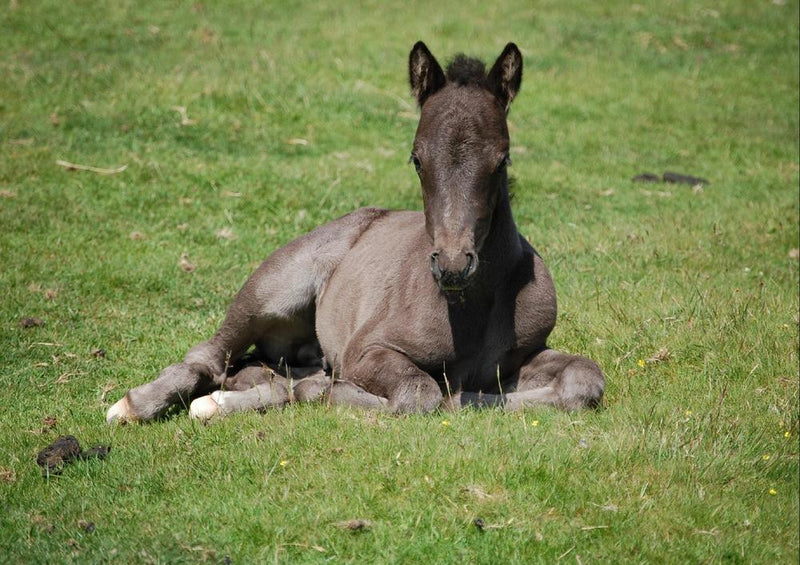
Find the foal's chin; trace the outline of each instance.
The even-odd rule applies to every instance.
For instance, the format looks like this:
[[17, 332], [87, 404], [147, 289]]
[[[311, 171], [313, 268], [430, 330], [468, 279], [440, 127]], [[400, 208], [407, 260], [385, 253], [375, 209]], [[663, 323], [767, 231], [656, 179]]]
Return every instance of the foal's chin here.
[[446, 286], [440, 283], [438, 283], [440, 291], [449, 304], [459, 304], [465, 302], [464, 293], [468, 286], [468, 283], [457, 286]]

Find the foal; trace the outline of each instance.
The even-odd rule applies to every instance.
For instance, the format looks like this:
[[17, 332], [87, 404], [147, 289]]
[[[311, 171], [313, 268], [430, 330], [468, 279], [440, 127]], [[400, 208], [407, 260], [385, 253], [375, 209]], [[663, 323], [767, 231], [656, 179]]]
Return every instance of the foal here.
[[[132, 389], [107, 412], [107, 421], [150, 420], [173, 405], [195, 399], [189, 411], [199, 418], [326, 397], [328, 402], [403, 413], [429, 411], [439, 407], [498, 405], [512, 410], [541, 404], [572, 410], [598, 405], [604, 390], [604, 374], [591, 359], [550, 350], [545, 343], [556, 322], [556, 297], [551, 277], [539, 255], [516, 229], [508, 193], [509, 136], [505, 117], [522, 81], [522, 56], [516, 45], [509, 43], [487, 74], [482, 62], [459, 55], [444, 72], [424, 43], [418, 42], [409, 54], [410, 87], [422, 110], [410, 158], [420, 179], [425, 212], [360, 209], [296, 239], [267, 258], [240, 290], [215, 336], [189, 350], [182, 362], [167, 367], [156, 380]], [[273, 371], [280, 362], [283, 368], [305, 366], [288, 379]], [[261, 365], [241, 363], [253, 345]]]

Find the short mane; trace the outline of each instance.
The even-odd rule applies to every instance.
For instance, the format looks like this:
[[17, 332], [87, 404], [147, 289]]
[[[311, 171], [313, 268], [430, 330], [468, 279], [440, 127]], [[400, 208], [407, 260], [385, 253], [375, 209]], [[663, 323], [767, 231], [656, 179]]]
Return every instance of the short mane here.
[[448, 65], [446, 69], [446, 76], [448, 81], [453, 82], [461, 86], [486, 86], [487, 80], [485, 65], [482, 61], [474, 58], [468, 57], [463, 54], [458, 54]]

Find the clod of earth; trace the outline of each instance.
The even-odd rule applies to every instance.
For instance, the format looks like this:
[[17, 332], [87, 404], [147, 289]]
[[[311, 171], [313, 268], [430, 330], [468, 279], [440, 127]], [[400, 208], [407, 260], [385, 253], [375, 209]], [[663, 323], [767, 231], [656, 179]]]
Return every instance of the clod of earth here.
[[20, 326], [25, 329], [44, 326], [45, 323], [42, 319], [34, 317], [25, 317], [20, 320]]
[[662, 181], [670, 183], [686, 184], [691, 186], [704, 185], [710, 184], [710, 182], [703, 178], [680, 174], [672, 172], [664, 172]]
[[69, 463], [81, 454], [80, 444], [74, 436], [61, 436], [54, 442], [39, 453], [37, 457], [37, 464], [42, 467], [43, 476], [54, 475], [60, 474], [64, 465]]
[[504, 523], [497, 523], [491, 524], [487, 523], [484, 519], [480, 517], [473, 518], [472, 524], [476, 527], [478, 531], [483, 532], [490, 530], [502, 529], [509, 526], [514, 520], [513, 518]]
[[661, 178], [658, 175], [650, 173], [643, 173], [636, 176], [631, 179], [634, 182], [660, 182]]
[[691, 186], [704, 185], [708, 185], [711, 183], [707, 179], [671, 172], [664, 172], [661, 177], [652, 173], [642, 173], [633, 177], [631, 180], [634, 182], [661, 182], [681, 184], [686, 184]]
[[111, 450], [110, 446], [98, 445], [83, 451], [77, 439], [74, 436], [68, 435], [59, 437], [51, 444], [38, 453], [37, 460], [37, 464], [42, 467], [42, 473], [43, 477], [47, 477], [51, 475], [60, 475], [65, 466], [73, 461], [77, 458], [83, 459], [96, 458], [103, 460]]
[[361, 519], [354, 519], [336, 523], [334, 525], [339, 528], [355, 532], [365, 531], [371, 528], [372, 524], [369, 520]]

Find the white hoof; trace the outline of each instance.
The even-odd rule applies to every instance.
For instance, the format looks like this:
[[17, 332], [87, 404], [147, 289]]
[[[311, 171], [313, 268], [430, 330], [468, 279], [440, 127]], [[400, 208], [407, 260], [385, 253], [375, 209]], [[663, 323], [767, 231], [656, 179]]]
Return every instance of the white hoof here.
[[189, 411], [191, 418], [206, 421], [218, 415], [221, 415], [219, 399], [220, 395], [220, 391], [216, 391], [211, 394], [196, 399], [191, 403]]
[[124, 396], [108, 409], [106, 416], [106, 421], [110, 424], [115, 422], [122, 423], [133, 422], [137, 420], [137, 419], [130, 406], [127, 396]]

